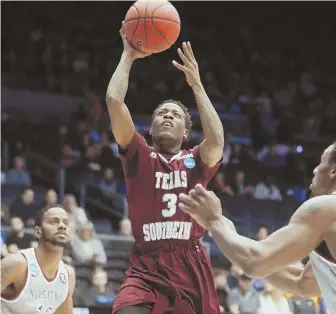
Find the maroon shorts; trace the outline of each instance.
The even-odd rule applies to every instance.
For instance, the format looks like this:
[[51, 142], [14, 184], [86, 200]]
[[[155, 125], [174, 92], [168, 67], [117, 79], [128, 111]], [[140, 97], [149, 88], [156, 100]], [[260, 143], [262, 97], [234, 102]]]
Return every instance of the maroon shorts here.
[[134, 246], [129, 268], [126, 273], [126, 280], [121, 286], [114, 301], [112, 313], [116, 313], [120, 309], [127, 306], [141, 305], [151, 307], [153, 314], [162, 314], [166, 312], [176, 314], [220, 314], [219, 305], [214, 283], [214, 277], [210, 260], [203, 246], [197, 241], [187, 241], [182, 244], [177, 241], [172, 242], [171, 239], [169, 244], [160, 244], [159, 248], [153, 248], [140, 251]]

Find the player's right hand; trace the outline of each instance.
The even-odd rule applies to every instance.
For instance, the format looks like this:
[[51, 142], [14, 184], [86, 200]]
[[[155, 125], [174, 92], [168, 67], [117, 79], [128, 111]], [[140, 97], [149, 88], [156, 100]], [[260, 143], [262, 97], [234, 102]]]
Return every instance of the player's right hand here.
[[149, 53], [146, 53], [139, 50], [138, 50], [131, 45], [126, 38], [123, 27], [124, 23], [124, 20], [122, 23], [122, 26], [120, 30], [120, 34], [123, 42], [124, 52], [125, 53], [133, 60], [146, 57], [152, 54]]

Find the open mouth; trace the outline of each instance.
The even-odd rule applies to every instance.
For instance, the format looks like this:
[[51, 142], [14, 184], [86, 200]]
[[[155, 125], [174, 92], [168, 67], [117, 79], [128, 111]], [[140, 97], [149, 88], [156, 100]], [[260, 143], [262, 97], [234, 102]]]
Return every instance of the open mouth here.
[[166, 120], [161, 124], [161, 126], [166, 127], [173, 127], [173, 125], [172, 121]]

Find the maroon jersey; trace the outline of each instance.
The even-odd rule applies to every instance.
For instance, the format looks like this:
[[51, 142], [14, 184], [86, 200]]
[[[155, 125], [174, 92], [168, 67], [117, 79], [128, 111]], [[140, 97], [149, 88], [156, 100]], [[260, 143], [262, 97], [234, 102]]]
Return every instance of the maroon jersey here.
[[152, 247], [159, 246], [164, 242], [181, 242], [192, 239], [200, 239], [204, 232], [203, 228], [199, 225], [188, 215], [183, 212], [179, 207], [179, 201], [178, 197], [180, 193], [188, 193], [195, 185], [199, 183], [205, 186], [213, 176], [219, 167], [219, 163], [212, 167], [209, 167], [202, 162], [199, 153], [199, 145], [189, 150], [183, 150], [175, 155], [162, 154], [156, 151], [153, 147], [149, 146], [143, 137], [136, 132], [130, 144], [124, 152], [121, 152], [121, 159], [124, 171], [126, 181], [130, 220], [137, 247]]

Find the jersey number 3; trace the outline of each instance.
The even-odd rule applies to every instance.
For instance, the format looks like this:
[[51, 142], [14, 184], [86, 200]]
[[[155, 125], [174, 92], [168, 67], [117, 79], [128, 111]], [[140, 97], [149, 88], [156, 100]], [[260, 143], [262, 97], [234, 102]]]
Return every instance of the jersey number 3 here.
[[177, 195], [175, 194], [170, 194], [168, 193], [163, 195], [162, 200], [165, 203], [167, 203], [167, 209], [163, 209], [162, 212], [162, 216], [166, 218], [171, 217], [176, 213]]

